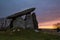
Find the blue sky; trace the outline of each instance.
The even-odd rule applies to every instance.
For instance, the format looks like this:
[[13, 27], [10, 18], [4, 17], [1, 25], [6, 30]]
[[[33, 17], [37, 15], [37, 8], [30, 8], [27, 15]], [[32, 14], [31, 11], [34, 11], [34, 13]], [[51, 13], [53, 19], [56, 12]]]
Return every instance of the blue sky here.
[[58, 20], [60, 17], [60, 0], [0, 0], [0, 18], [3, 17], [7, 17], [5, 16], [11, 15], [15, 13], [28, 8], [35, 7], [36, 8], [35, 12], [36, 12], [38, 22], [42, 22], [54, 20]]

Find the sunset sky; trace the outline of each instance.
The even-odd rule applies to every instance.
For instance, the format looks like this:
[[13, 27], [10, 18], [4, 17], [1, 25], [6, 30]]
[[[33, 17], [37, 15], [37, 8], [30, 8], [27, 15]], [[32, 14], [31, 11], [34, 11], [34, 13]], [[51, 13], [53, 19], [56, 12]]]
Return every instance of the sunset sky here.
[[[0, 18], [5, 17], [9, 15], [11, 15], [22, 10], [29, 8], [35, 7], [36, 8], [35, 13], [36, 13], [38, 22], [40, 27], [44, 26], [43, 27], [47, 26], [45, 27], [52, 27], [50, 26], [56, 23], [60, 22], [60, 0], [0, 0]], [[41, 26], [40, 26], [40, 25], [41, 25]]]

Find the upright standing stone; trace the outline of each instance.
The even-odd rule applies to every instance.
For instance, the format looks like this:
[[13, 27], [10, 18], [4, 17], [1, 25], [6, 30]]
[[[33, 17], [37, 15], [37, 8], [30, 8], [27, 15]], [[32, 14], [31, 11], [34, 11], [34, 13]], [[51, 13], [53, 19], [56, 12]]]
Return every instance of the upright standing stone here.
[[1, 18], [0, 21], [0, 30], [6, 30], [7, 28], [11, 28], [9, 27], [10, 25], [11, 19]]
[[34, 29], [38, 29], [38, 23], [36, 18], [36, 14], [34, 13], [32, 13], [32, 17], [34, 26]]
[[25, 18], [25, 22], [26, 28], [33, 29], [33, 24], [31, 12], [30, 14], [26, 14]]
[[15, 19], [13, 23], [13, 28], [18, 28], [16, 27], [21, 28], [25, 29], [25, 22], [23, 18], [21, 17], [19, 17]]

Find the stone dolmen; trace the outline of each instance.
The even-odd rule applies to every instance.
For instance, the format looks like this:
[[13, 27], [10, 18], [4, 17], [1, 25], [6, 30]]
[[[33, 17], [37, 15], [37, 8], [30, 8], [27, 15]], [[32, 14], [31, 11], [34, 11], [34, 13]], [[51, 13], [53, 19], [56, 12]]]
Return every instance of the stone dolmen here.
[[[25, 10], [14, 14], [6, 17], [7, 18], [4, 18], [0, 19], [0, 30], [3, 30], [4, 28], [4, 30], [8, 28], [13, 28], [17, 27], [25, 29], [30, 28], [28, 29], [33, 29], [37, 30], [38, 28], [38, 23], [36, 18], [36, 14], [32, 12], [36, 9], [35, 8], [31, 8], [26, 10]], [[24, 16], [24, 19], [21, 17]]]

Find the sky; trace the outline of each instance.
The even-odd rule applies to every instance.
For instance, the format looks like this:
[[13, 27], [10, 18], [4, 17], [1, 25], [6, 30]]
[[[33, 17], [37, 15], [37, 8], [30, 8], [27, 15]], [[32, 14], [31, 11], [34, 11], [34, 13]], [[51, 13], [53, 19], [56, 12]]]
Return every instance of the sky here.
[[13, 14], [17, 12], [19, 12], [25, 9], [35, 7], [37, 9], [35, 11], [37, 18], [39, 24], [44, 24], [45, 23], [46, 25], [47, 21], [49, 23], [50, 22], [54, 22], [52, 23], [59, 21], [60, 23], [60, 0], [0, 0], [0, 18], [8, 16]]

